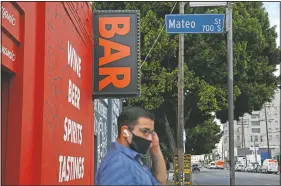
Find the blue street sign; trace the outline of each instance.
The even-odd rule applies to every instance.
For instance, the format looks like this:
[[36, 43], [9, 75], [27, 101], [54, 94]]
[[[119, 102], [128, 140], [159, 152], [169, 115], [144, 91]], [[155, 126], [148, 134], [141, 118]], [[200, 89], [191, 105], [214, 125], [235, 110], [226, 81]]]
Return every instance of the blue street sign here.
[[166, 32], [169, 33], [223, 33], [224, 31], [224, 26], [225, 14], [170, 14], [165, 16], [166, 28]]

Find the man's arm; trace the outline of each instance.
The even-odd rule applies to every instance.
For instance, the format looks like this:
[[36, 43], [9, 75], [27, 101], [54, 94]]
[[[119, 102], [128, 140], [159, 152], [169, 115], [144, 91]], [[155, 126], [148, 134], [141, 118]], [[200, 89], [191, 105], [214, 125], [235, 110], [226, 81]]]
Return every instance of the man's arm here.
[[135, 182], [137, 182], [134, 176], [130, 170], [129, 172], [128, 162], [121, 158], [121, 156], [117, 155], [116, 155], [111, 158], [106, 161], [108, 161], [106, 166], [101, 170], [100, 171], [97, 180], [96, 185], [134, 185], [138, 184]]
[[159, 139], [156, 133], [155, 132], [153, 139], [151, 149], [150, 147], [150, 151], [152, 162], [152, 167], [154, 171], [156, 179], [163, 185], [166, 185], [167, 175], [166, 166], [164, 158], [160, 148], [159, 141]]

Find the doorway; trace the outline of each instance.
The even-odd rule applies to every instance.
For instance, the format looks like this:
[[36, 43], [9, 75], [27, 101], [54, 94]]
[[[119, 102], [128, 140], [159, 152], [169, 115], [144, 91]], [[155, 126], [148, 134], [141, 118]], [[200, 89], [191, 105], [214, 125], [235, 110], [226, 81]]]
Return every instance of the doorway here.
[[10, 76], [7, 72], [3, 72], [2, 70], [1, 75], [1, 119], [1, 143], [2, 147], [1, 152], [1, 167], [2, 185], [5, 185], [6, 181], [6, 162], [7, 148], [7, 144], [8, 124], [8, 119], [9, 101], [10, 81]]

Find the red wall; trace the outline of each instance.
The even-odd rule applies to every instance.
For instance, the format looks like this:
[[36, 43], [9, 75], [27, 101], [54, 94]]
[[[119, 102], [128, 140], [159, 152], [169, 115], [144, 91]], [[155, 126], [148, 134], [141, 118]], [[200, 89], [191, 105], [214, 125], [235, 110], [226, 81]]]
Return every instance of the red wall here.
[[[1, 184], [80, 184], [93, 184], [93, 124], [92, 93], [92, 14], [90, 4], [83, 2], [21, 2], [15, 3], [5, 2], [1, 4], [15, 20], [8, 16], [2, 19], [2, 44], [16, 55], [15, 61], [2, 53], [2, 72], [12, 74], [9, 80], [9, 92], [6, 159], [5, 176]], [[59, 156], [65, 156], [66, 163], [60, 162]], [[63, 177], [64, 172], [68, 175], [70, 170], [73, 174], [69, 177]], [[69, 88], [69, 79], [76, 85]], [[76, 164], [78, 168], [75, 177], [73, 171]], [[78, 65], [71, 67], [68, 61]], [[67, 47], [69, 42], [73, 48]], [[66, 117], [75, 122], [69, 122]], [[73, 70], [78, 71], [78, 75]]]

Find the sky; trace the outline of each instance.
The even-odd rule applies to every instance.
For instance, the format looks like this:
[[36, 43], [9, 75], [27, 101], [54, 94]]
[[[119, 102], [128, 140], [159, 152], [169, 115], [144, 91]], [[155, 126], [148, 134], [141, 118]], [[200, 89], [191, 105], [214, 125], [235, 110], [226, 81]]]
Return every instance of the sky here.
[[[278, 35], [277, 42], [277, 46], [280, 46], [280, 3], [278, 2], [263, 2], [265, 8], [269, 15], [269, 17], [270, 25], [272, 26], [276, 25], [276, 31]], [[278, 75], [280, 74], [280, 70], [279, 70], [274, 74]]]

